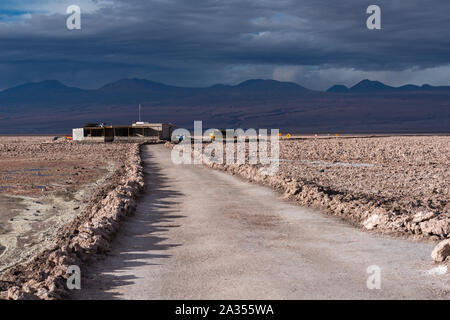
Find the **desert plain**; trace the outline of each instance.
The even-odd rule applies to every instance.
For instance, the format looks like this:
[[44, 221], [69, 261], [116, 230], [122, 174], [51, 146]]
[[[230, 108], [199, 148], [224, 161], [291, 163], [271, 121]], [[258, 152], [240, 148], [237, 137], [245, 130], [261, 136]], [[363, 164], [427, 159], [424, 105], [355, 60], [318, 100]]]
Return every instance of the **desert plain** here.
[[17, 264], [26, 262], [41, 251], [56, 243], [58, 233], [62, 227], [75, 219], [83, 210], [90, 199], [95, 189], [104, 184], [123, 164], [130, 145], [122, 144], [76, 144], [63, 139], [56, 139], [52, 136], [28, 136], [16, 137], [6, 136], [0, 138], [0, 273]]
[[[376, 229], [438, 239], [446, 239], [450, 233], [450, 136], [414, 136], [394, 137], [312, 139], [304, 140], [283, 141], [280, 147], [281, 155], [280, 174], [289, 179], [296, 179], [304, 183], [318, 188], [318, 192], [324, 193], [324, 206], [339, 215], [345, 215], [349, 220], [361, 222], [366, 229]], [[307, 204], [314, 202], [305, 194], [302, 200]]]
[[[7, 136], [0, 139], [0, 298], [20, 299], [29, 296], [48, 300], [64, 296], [64, 279], [68, 265], [80, 264], [93, 255], [107, 252], [120, 223], [120, 217], [132, 213], [137, 203], [134, 199], [143, 189], [143, 174], [139, 145], [126, 143], [79, 143], [51, 136]], [[290, 139], [280, 139], [279, 170], [269, 175], [264, 165], [206, 163], [211, 167], [239, 176], [248, 181], [264, 184], [278, 190], [286, 200], [336, 216], [367, 232], [437, 243], [450, 238], [450, 136], [345, 136], [333, 137], [295, 136]], [[43, 270], [39, 275], [34, 274], [36, 269]]]

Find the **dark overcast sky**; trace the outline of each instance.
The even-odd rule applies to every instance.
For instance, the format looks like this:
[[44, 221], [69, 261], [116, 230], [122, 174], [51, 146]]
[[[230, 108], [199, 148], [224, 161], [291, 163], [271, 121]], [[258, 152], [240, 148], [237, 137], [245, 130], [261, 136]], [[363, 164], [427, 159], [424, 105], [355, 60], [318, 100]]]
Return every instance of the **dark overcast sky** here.
[[[450, 84], [450, 0], [341, 0], [337, 1], [313, 0], [86, 0], [0, 0], [0, 89], [30, 81], [57, 79], [69, 85], [91, 88], [125, 77], [145, 78], [170, 84], [188, 86], [204, 86], [219, 83], [234, 84], [250, 78], [267, 78], [295, 82], [313, 89], [324, 89], [336, 83], [351, 85], [365, 78], [382, 81], [392, 85], [411, 83]], [[66, 8], [73, 3], [82, 8], [82, 30], [70, 31], [66, 29]], [[382, 10], [382, 30], [367, 30], [366, 25], [366, 9], [371, 4], [378, 4]]]

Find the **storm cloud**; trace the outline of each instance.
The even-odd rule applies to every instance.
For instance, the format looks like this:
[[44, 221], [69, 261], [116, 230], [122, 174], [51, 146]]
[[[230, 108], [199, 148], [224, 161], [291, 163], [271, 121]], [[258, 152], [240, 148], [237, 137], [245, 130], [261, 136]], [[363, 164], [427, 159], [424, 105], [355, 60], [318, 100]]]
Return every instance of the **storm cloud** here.
[[[0, 88], [7, 88], [24, 82], [57, 79], [69, 85], [91, 88], [125, 77], [145, 78], [170, 84], [188, 86], [204, 86], [220, 83], [233, 84], [251, 78], [267, 78], [296, 82], [311, 89], [324, 89], [335, 83], [351, 85], [366, 77], [393, 85], [408, 83], [441, 85], [450, 83], [450, 2], [445, 0], [418, 1], [380, 0], [376, 1], [354, 0], [329, 1], [321, 0], [195, 0], [153, 0], [13, 1], [7, 0], [0, 3]], [[66, 8], [74, 3], [82, 8], [82, 29], [69, 31], [66, 27]], [[382, 30], [368, 30], [366, 26], [366, 8], [372, 4], [380, 5], [382, 12]]]

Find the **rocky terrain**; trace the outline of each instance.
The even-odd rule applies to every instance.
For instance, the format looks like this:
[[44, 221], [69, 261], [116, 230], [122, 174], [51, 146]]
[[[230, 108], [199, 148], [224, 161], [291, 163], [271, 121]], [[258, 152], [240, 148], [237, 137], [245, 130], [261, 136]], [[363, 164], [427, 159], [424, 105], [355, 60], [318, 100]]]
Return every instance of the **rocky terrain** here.
[[[450, 137], [383, 137], [371, 138], [284, 140], [280, 146], [280, 155], [281, 161], [279, 174], [287, 180], [292, 179], [291, 184], [298, 183], [298, 189], [288, 191], [295, 194], [295, 198], [307, 204], [319, 204], [335, 214], [344, 216], [368, 229], [375, 229], [388, 232], [392, 231], [436, 239], [446, 239], [450, 234], [450, 170]], [[310, 197], [301, 190], [302, 184], [312, 188], [317, 187], [318, 197]]]
[[[0, 191], [2, 209], [0, 240], [1, 247], [0, 260], [2, 268], [0, 274], [0, 297], [12, 299], [54, 299], [66, 294], [65, 280], [68, 276], [66, 268], [70, 265], [80, 265], [94, 254], [108, 250], [111, 238], [117, 229], [120, 218], [134, 210], [135, 204], [134, 199], [143, 187], [142, 167], [140, 163], [139, 144], [80, 144], [64, 141], [55, 141], [47, 137], [22, 137], [18, 138], [2, 137], [0, 141], [1, 158], [0, 163], [0, 183], [9, 186]], [[36, 190], [35, 185], [41, 186]]]
[[[286, 197], [302, 205], [314, 207], [333, 215], [338, 216], [364, 229], [392, 235], [407, 236], [411, 238], [441, 241], [450, 238], [450, 137], [445, 136], [399, 137], [374, 137], [287, 139], [280, 141], [280, 162], [279, 171], [274, 175], [268, 175], [263, 165], [227, 165], [207, 161], [209, 166], [241, 176], [249, 180], [271, 186], [283, 192]], [[448, 244], [440, 249], [440, 253], [449, 249]]]

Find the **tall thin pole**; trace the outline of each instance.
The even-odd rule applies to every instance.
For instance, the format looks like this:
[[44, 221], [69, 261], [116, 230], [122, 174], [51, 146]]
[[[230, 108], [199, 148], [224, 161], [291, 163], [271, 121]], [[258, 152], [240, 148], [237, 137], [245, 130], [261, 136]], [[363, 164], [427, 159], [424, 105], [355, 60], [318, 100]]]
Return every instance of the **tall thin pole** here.
[[141, 122], [141, 104], [139, 104], [139, 122]]

